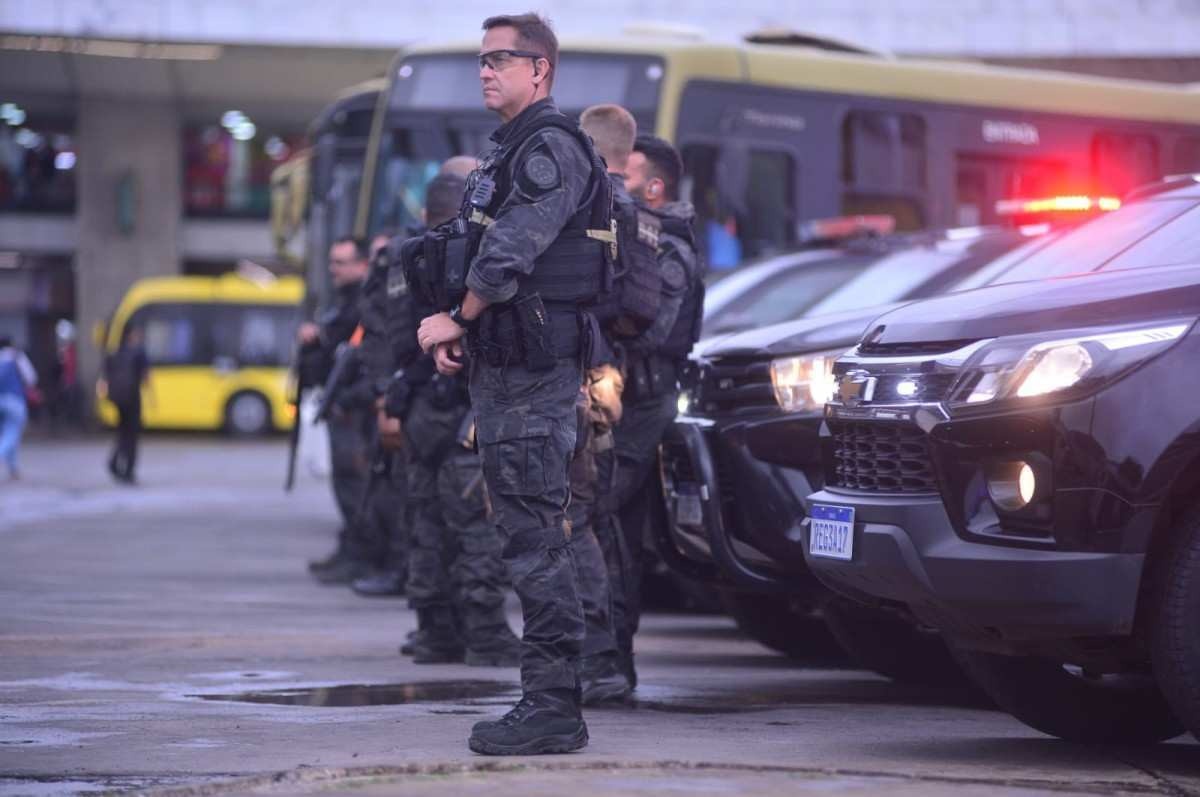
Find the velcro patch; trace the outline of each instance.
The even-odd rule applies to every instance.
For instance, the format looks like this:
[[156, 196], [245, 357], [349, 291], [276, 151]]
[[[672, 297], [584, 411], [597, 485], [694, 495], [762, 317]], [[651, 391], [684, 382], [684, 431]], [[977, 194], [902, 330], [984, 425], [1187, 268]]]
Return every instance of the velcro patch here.
[[561, 183], [560, 171], [556, 162], [549, 156], [539, 152], [534, 154], [526, 160], [523, 171], [525, 176], [532, 185], [544, 191], [556, 188]]

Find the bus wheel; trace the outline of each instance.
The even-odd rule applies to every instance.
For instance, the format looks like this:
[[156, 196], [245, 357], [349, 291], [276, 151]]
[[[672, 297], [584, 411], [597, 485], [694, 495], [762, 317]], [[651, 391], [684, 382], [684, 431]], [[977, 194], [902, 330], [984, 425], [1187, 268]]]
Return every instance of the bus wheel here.
[[263, 435], [272, 428], [270, 408], [265, 398], [260, 394], [253, 392], [241, 392], [232, 396], [227, 404], [225, 413], [226, 429], [230, 434], [245, 437]]
[[1200, 616], [1200, 511], [1193, 511], [1172, 528], [1163, 567], [1152, 633], [1152, 658], [1155, 673], [1173, 710], [1194, 735], [1200, 738], [1200, 635], [1197, 631], [1197, 623]]
[[970, 650], [957, 650], [957, 656], [968, 672], [999, 707], [1035, 729], [1052, 736], [1075, 742], [1145, 744], [1160, 742], [1180, 735], [1185, 729], [1168, 707], [1152, 676], [1145, 674], [1090, 674], [1057, 661], [1026, 656], [1009, 656]]

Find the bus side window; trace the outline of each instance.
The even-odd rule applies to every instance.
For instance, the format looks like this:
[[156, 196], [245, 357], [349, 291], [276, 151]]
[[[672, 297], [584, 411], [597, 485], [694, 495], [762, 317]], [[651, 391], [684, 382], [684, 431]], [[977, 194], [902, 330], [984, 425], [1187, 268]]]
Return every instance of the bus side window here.
[[139, 326], [143, 329], [145, 353], [151, 366], [173, 366], [208, 365], [211, 360], [211, 344], [205, 339], [203, 325], [196, 322], [203, 314], [195, 305], [173, 304], [148, 304], [135, 312], [125, 326], [126, 331], [133, 326]]
[[1157, 140], [1151, 135], [1104, 132], [1094, 136], [1092, 149], [1094, 181], [1094, 190], [1099, 194], [1119, 196], [1134, 188], [1157, 179], [1160, 175]]
[[956, 157], [956, 225], [967, 226], [996, 223], [1000, 218], [996, 212], [996, 202], [1005, 199], [1033, 199], [1061, 194], [1086, 193], [1086, 186], [1071, 186], [1066, 181], [1066, 169], [1060, 162], [962, 153]]
[[238, 367], [282, 367], [288, 365], [298, 320], [296, 309], [289, 306], [265, 305], [232, 305], [214, 309], [214, 331], [216, 356], [233, 362]]
[[[742, 147], [741, 151], [723, 153], [718, 147], [708, 144], [690, 144], [683, 148], [685, 175], [680, 198], [693, 203], [697, 213], [696, 228], [697, 238], [709, 266], [716, 270], [733, 268], [748, 259], [785, 250], [795, 239], [795, 164], [792, 156], [782, 150]], [[731, 164], [744, 174], [732, 175]]]
[[923, 198], [927, 188], [926, 124], [917, 114], [858, 110], [847, 114], [842, 126], [842, 178], [848, 190], [843, 194], [842, 211], [845, 215], [886, 214], [895, 217], [898, 230], [918, 229], [924, 225]]

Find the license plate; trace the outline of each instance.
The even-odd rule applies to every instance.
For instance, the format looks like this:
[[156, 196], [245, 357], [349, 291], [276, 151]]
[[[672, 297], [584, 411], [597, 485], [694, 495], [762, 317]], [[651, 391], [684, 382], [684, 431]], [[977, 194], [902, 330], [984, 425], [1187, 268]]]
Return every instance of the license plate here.
[[679, 525], [698, 526], [702, 525], [703, 519], [703, 513], [701, 499], [698, 492], [686, 491], [688, 492], [679, 491], [675, 498], [675, 513], [676, 521]]
[[810, 555], [851, 561], [853, 555], [854, 536], [853, 532], [855, 508], [820, 504], [813, 504], [810, 513]]

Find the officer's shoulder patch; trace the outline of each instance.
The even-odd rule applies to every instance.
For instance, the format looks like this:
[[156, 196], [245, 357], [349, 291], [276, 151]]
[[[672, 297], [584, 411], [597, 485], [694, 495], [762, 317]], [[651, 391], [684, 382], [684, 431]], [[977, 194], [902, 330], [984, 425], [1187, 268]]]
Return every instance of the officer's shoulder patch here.
[[684, 264], [675, 258], [666, 258], [662, 265], [662, 277], [663, 281], [668, 288], [674, 291], [679, 291], [686, 287], [687, 281], [687, 272]]
[[526, 160], [522, 171], [523, 175], [531, 186], [546, 192], [559, 186], [561, 177], [558, 165], [553, 158], [541, 151], [534, 151]]

